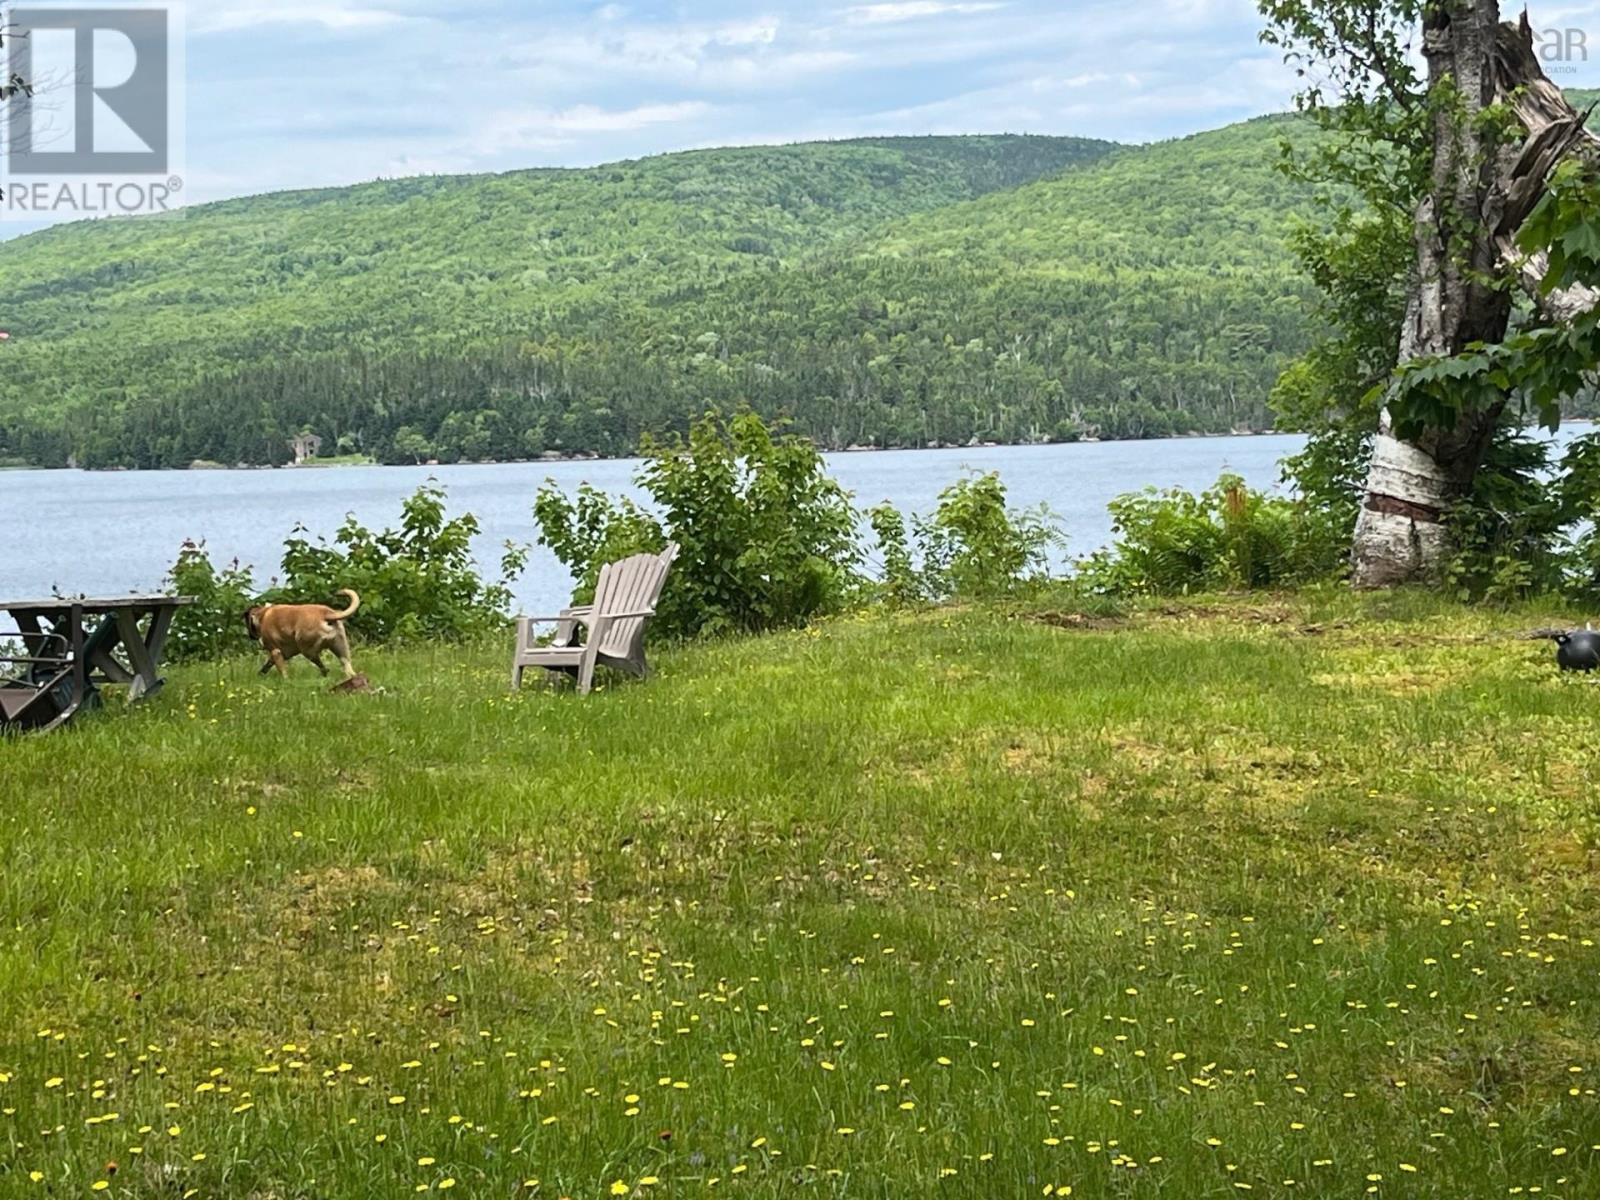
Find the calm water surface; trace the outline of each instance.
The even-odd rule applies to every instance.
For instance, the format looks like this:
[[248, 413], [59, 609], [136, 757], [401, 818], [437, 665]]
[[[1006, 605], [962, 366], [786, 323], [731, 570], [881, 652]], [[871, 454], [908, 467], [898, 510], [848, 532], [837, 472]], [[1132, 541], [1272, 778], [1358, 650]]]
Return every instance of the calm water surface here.
[[[583, 481], [608, 491], [632, 493], [633, 459], [590, 462], [282, 470], [134, 472], [0, 471], [0, 599], [63, 593], [101, 595], [158, 589], [185, 539], [204, 539], [216, 563], [237, 559], [252, 566], [263, 585], [278, 571], [284, 539], [301, 522], [315, 535], [332, 535], [348, 512], [373, 527], [398, 523], [400, 501], [432, 476], [448, 489], [448, 511], [475, 513], [483, 530], [474, 548], [480, 565], [493, 569], [505, 540], [534, 541], [531, 500], [547, 477], [570, 491]], [[1081, 556], [1107, 543], [1112, 533], [1105, 505], [1117, 495], [1148, 486], [1208, 487], [1225, 468], [1263, 489], [1277, 485], [1280, 460], [1303, 444], [1295, 435], [829, 455], [829, 469], [865, 508], [887, 499], [905, 511], [929, 511], [940, 490], [969, 471], [998, 470], [1016, 506], [1050, 505], [1070, 539], [1064, 558]], [[550, 612], [568, 600], [572, 580], [548, 552], [538, 547], [515, 591], [525, 611]]]

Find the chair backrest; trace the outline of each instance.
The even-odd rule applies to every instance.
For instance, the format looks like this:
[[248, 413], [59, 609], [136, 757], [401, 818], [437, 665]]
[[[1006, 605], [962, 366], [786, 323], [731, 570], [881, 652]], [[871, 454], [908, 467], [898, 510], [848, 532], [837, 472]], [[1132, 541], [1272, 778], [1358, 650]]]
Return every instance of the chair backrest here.
[[[598, 577], [593, 605], [593, 617], [598, 619], [614, 613], [653, 611], [659, 600], [670, 567], [678, 552], [676, 544], [670, 544], [661, 554], [638, 554], [603, 566]], [[629, 617], [608, 623], [598, 646], [599, 653], [618, 658], [637, 659], [641, 653], [647, 617]]]
[[0, 729], [15, 725], [38, 727], [60, 715], [66, 706], [71, 705], [74, 690], [69, 645], [65, 637], [54, 633], [21, 633], [22, 654], [13, 654], [0, 642], [0, 713]]
[[[20, 632], [13, 634], [0, 634], [0, 681], [18, 684], [34, 683], [47, 676], [52, 676], [70, 665], [70, 645], [65, 636], [51, 632], [37, 633]], [[7, 643], [13, 637], [21, 641], [21, 654], [10, 653]]]

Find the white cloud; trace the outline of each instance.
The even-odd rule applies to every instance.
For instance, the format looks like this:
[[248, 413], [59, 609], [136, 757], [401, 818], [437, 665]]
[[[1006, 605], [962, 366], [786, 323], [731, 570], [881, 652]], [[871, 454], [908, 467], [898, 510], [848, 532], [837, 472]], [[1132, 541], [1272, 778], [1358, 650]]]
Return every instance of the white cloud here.
[[877, 3], [854, 7], [846, 11], [846, 17], [851, 23], [866, 24], [887, 24], [945, 15], [967, 15], [1004, 8], [1005, 4], [997, 2], [953, 2], [949, 0], [893, 0], [893, 2]]
[[540, 31], [520, 38], [503, 53], [536, 89], [593, 89], [600, 80], [612, 87], [671, 85], [722, 91], [770, 91], [818, 75], [841, 70], [872, 60], [861, 47], [836, 45], [826, 32], [767, 16], [734, 22], [605, 26], [582, 31]]
[[371, 30], [405, 23], [419, 19], [400, 12], [336, 0], [321, 0], [315, 3], [273, 3], [268, 0], [211, 0], [188, 11], [188, 26], [195, 33], [227, 33], [274, 25], [317, 27], [332, 31]]
[[550, 127], [567, 132], [618, 132], [638, 129], [650, 125], [682, 121], [703, 115], [711, 110], [711, 105], [700, 101], [647, 104], [624, 110], [604, 110], [592, 105], [582, 105], [549, 115], [547, 122]]
[[646, 103], [626, 109], [610, 110], [586, 104], [562, 110], [513, 110], [494, 115], [472, 134], [469, 144], [473, 157], [490, 157], [515, 150], [546, 149], [569, 144], [581, 138], [628, 133], [659, 125], [681, 123], [704, 117], [714, 108], [702, 100], [664, 103]]

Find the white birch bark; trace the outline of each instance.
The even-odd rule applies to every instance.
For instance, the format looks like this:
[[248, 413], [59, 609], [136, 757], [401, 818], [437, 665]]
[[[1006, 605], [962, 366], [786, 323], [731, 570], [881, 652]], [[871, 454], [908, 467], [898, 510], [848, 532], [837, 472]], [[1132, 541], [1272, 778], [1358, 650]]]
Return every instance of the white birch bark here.
[[[1526, 12], [1517, 25], [1500, 24], [1495, 0], [1457, 0], [1439, 5], [1423, 34], [1431, 88], [1453, 79], [1466, 111], [1464, 121], [1441, 113], [1434, 130], [1435, 161], [1430, 194], [1419, 207], [1416, 222], [1417, 265], [1398, 360], [1459, 353], [1470, 341], [1501, 341], [1509, 312], [1505, 300], [1474, 281], [1473, 273], [1487, 268], [1511, 271], [1550, 321], [1566, 321], [1600, 303], [1600, 294], [1581, 286], [1544, 296], [1539, 287], [1545, 264], [1542, 255], [1526, 256], [1516, 245], [1516, 233], [1545, 191], [1550, 172], [1568, 155], [1581, 154], [1600, 163], [1600, 143], [1539, 65]], [[1437, 579], [1449, 548], [1446, 520], [1451, 507], [1470, 493], [1473, 478], [1504, 403], [1490, 411], [1466, 414], [1454, 430], [1429, 430], [1410, 442], [1395, 438], [1390, 412], [1382, 413], [1353, 544], [1352, 579], [1361, 588]], [[1522, 144], [1489, 156], [1471, 127], [1473, 114], [1495, 101], [1511, 104], [1528, 133]], [[1446, 204], [1477, 219], [1476, 227], [1437, 219]]]

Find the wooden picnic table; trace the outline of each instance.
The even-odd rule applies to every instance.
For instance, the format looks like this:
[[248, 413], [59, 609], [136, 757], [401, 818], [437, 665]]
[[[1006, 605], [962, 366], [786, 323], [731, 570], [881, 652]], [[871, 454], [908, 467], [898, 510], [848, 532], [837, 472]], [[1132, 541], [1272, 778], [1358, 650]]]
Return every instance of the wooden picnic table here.
[[54, 597], [43, 599], [0, 600], [0, 609], [8, 612], [26, 644], [59, 646], [68, 654], [77, 697], [100, 684], [127, 684], [130, 703], [153, 694], [163, 683], [159, 673], [167, 637], [178, 608], [194, 603], [194, 597], [159, 595], [125, 595], [110, 598]]

